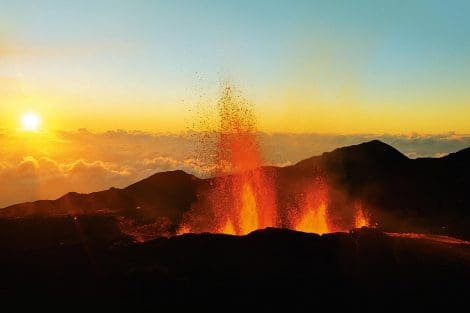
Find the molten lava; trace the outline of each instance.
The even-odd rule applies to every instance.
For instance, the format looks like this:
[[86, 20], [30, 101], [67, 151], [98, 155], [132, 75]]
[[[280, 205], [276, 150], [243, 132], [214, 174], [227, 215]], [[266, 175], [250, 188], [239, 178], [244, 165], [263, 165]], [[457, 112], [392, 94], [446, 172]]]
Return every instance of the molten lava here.
[[236, 234], [235, 229], [231, 220], [228, 218], [224, 226], [220, 231], [220, 233], [232, 235], [234, 235]]
[[215, 215], [214, 224], [208, 227], [208, 231], [219, 231], [236, 234], [246, 234], [257, 229], [276, 226], [276, 201], [273, 181], [262, 167], [262, 158], [256, 135], [256, 125], [253, 111], [243, 99], [235, 94], [231, 88], [226, 87], [218, 104], [220, 121], [219, 139], [217, 146], [216, 157], [217, 170], [214, 187], [209, 193], [209, 202]]
[[177, 235], [181, 235], [184, 234], [189, 233], [191, 232], [191, 228], [187, 225], [186, 224], [182, 224], [177, 231]]
[[357, 206], [355, 214], [355, 228], [357, 228], [366, 227], [370, 225], [370, 223], [367, 216], [366, 215], [362, 206]]
[[249, 183], [246, 183], [243, 185], [241, 198], [242, 202], [242, 206], [240, 212], [240, 217], [239, 221], [240, 225], [240, 233], [246, 234], [251, 232], [259, 228], [259, 221], [256, 200], [251, 187]]
[[325, 203], [321, 203], [319, 207], [308, 209], [305, 213], [300, 219], [296, 226], [295, 225], [295, 230], [304, 232], [308, 232], [321, 234], [331, 232], [328, 226], [327, 217], [327, 211]]
[[[208, 180], [208, 187], [201, 192], [198, 200], [186, 215], [177, 233], [194, 232], [212, 232], [239, 235], [247, 234], [255, 230], [270, 227], [287, 227], [300, 231], [324, 234], [332, 231], [329, 213], [327, 184], [324, 180], [313, 175], [303, 179], [298, 184], [287, 201], [283, 198], [278, 207], [275, 172], [263, 166], [260, 148], [257, 140], [256, 123], [253, 111], [249, 105], [228, 86], [223, 92], [218, 104], [218, 110], [220, 121], [220, 125], [217, 131], [218, 139], [213, 154], [215, 167], [214, 178]], [[361, 211], [360, 225], [367, 225], [364, 213]]]
[[316, 181], [309, 185], [304, 193], [302, 193], [303, 197], [300, 202], [300, 206], [297, 210], [296, 222], [293, 228], [298, 231], [309, 232], [321, 234], [331, 232], [331, 229], [328, 221], [327, 192], [324, 182]]

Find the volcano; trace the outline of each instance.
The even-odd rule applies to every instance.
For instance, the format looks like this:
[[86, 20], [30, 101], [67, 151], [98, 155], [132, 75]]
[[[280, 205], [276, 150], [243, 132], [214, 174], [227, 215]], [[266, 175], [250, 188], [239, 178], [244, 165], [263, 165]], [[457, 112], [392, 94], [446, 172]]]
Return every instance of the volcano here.
[[[0, 210], [0, 272], [2, 279], [1, 296], [17, 307], [26, 299], [37, 302], [100, 305], [109, 308], [132, 310], [140, 309], [217, 308], [228, 306], [227, 310], [288, 308], [291, 312], [317, 306], [331, 306], [339, 300], [349, 308], [353, 304], [365, 309], [388, 303], [390, 299], [402, 299], [393, 305], [454, 304], [465, 298], [470, 277], [469, 188], [470, 148], [439, 158], [409, 159], [392, 147], [379, 141], [371, 141], [359, 145], [340, 148], [286, 167], [265, 167], [250, 169], [243, 173], [204, 179], [179, 171], [158, 173], [123, 189], [114, 188], [89, 194], [69, 193], [57, 199], [18, 204]], [[240, 208], [223, 215], [222, 206], [211, 206], [210, 201], [223, 199], [222, 204], [239, 202], [220, 198], [220, 187], [232, 186], [224, 190], [240, 192]], [[259, 200], [260, 186], [271, 186], [270, 200]], [[264, 216], [257, 215], [263, 204], [274, 205], [276, 211]], [[225, 217], [225, 224], [210, 222]], [[259, 227], [274, 223], [277, 227]], [[237, 224], [237, 214], [244, 224]]]
[[[263, 204], [276, 205], [276, 224], [265, 223], [257, 227], [246, 226], [248, 233], [256, 229], [272, 226], [321, 233], [347, 230], [360, 226], [374, 226], [386, 232], [415, 232], [454, 236], [464, 239], [470, 239], [468, 224], [470, 219], [470, 198], [467, 192], [470, 188], [470, 148], [438, 158], [410, 159], [387, 144], [376, 140], [361, 144], [337, 149], [286, 167], [262, 167], [240, 175], [228, 175], [221, 181], [226, 185], [246, 181], [236, 186], [244, 196], [247, 203], [256, 206], [260, 185], [251, 185], [245, 182], [260, 181], [269, 182], [273, 190]], [[106, 215], [115, 217], [129, 233], [140, 234], [142, 240], [186, 232], [182, 227], [188, 216], [195, 220], [192, 226], [194, 232], [224, 232], [223, 227], [234, 233], [237, 226], [229, 218], [233, 212], [227, 214], [216, 228], [205, 227], [209, 220], [222, 213], [209, 210], [209, 202], [214, 200], [213, 194], [220, 186], [220, 178], [201, 179], [181, 171], [158, 173], [123, 189], [114, 188], [89, 194], [69, 193], [55, 200], [45, 200], [18, 204], [0, 209], [0, 219], [34, 216], [55, 216]], [[310, 203], [313, 210], [302, 212], [307, 206], [303, 203]], [[316, 217], [321, 217], [328, 213], [328, 220], [323, 222]], [[219, 195], [215, 200], [224, 203]], [[262, 179], [249, 177], [259, 177], [262, 170]], [[313, 223], [304, 222], [312, 219]]]

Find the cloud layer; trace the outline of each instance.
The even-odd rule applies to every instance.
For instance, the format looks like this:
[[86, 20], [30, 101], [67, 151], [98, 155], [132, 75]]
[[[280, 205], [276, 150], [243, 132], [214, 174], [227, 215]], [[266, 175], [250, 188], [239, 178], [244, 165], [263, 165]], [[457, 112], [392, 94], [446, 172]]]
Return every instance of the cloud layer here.
[[[157, 172], [180, 169], [200, 177], [210, 176], [213, 172], [212, 160], [214, 151], [216, 134], [210, 133], [157, 134], [135, 131], [113, 131], [97, 133], [82, 129], [77, 131], [42, 134], [23, 134], [10, 131], [0, 130], [0, 207], [20, 202], [56, 198], [69, 191], [90, 192], [115, 187], [124, 187]], [[470, 136], [459, 136], [453, 133], [438, 135], [332, 135], [310, 134], [273, 134], [259, 133], [259, 140], [266, 164], [277, 165], [286, 165], [295, 163], [303, 159], [340, 147], [376, 139], [386, 142], [410, 157], [441, 156], [470, 146]]]

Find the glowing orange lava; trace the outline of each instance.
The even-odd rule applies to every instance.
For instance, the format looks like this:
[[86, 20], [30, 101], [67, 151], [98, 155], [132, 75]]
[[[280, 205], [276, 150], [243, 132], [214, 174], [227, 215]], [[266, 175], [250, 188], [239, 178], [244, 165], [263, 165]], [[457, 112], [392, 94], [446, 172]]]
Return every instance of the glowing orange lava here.
[[224, 226], [220, 231], [220, 233], [232, 235], [235, 235], [236, 233], [235, 229], [231, 220], [229, 219], [228, 218]]
[[368, 218], [366, 215], [362, 206], [358, 206], [356, 209], [355, 216], [355, 228], [357, 228], [366, 227], [370, 225]]
[[259, 223], [257, 206], [255, 197], [252, 190], [252, 189], [249, 183], [244, 184], [241, 197], [242, 201], [242, 206], [240, 212], [240, 231], [243, 235], [251, 232], [259, 228]]
[[327, 217], [327, 211], [325, 203], [321, 203], [318, 207], [314, 208], [309, 208], [305, 213], [300, 219], [300, 220], [295, 227], [295, 230], [304, 232], [308, 232], [321, 234], [331, 232], [328, 226]]
[[[213, 225], [212, 230], [222, 230], [240, 235], [249, 233], [257, 229], [276, 226], [276, 204], [273, 180], [266, 173], [262, 167], [262, 158], [256, 136], [256, 125], [253, 111], [243, 99], [235, 94], [231, 88], [227, 87], [218, 103], [220, 122], [219, 138], [217, 148], [217, 170], [215, 182], [215, 187], [210, 193], [212, 208], [214, 212], [216, 225]], [[227, 216], [232, 225], [227, 229]]]
[[300, 184], [298, 194], [293, 195], [294, 203], [287, 203], [289, 214], [278, 215], [278, 209], [275, 171], [263, 167], [262, 157], [257, 138], [256, 123], [253, 111], [249, 105], [228, 86], [223, 92], [218, 104], [220, 127], [217, 132], [218, 138], [215, 151], [210, 154], [215, 156], [215, 177], [210, 180], [207, 188], [202, 192], [199, 200], [185, 216], [183, 225], [177, 233], [183, 233], [188, 231], [197, 232], [210, 232], [241, 235], [247, 234], [255, 230], [270, 227], [289, 227], [303, 232], [326, 233], [331, 231], [328, 214], [328, 201], [326, 184], [317, 177], [311, 177]]
[[321, 234], [331, 232], [328, 219], [327, 195], [327, 191], [324, 183], [317, 182], [310, 185], [303, 194], [304, 195], [304, 199], [300, 201], [300, 206], [297, 211], [297, 218], [293, 228], [298, 231], [308, 232]]
[[190, 233], [191, 231], [190, 227], [188, 225], [184, 224], [182, 225], [181, 225], [177, 231], [177, 235], [181, 235], [183, 234]]

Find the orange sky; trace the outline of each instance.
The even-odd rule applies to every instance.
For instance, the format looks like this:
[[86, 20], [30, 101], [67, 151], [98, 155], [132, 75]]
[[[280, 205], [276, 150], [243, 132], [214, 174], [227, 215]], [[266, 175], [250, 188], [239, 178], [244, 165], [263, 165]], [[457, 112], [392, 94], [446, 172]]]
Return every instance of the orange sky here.
[[[260, 130], [271, 132], [306, 132], [347, 134], [368, 133], [441, 133], [451, 131], [459, 133], [470, 133], [470, 108], [460, 99], [452, 104], [447, 105], [440, 103], [440, 99], [426, 99], [426, 105], [414, 105], [405, 101], [379, 106], [368, 103], [367, 99], [360, 100], [355, 96], [345, 95], [336, 99], [326, 99], [319, 96], [310, 95], [306, 92], [295, 94], [279, 91], [274, 91], [267, 99], [254, 94], [251, 101], [254, 106]], [[126, 99], [116, 99], [108, 97], [91, 97], [85, 100], [77, 99], [73, 96], [37, 95], [32, 91], [24, 89], [24, 94], [7, 96], [3, 93], [2, 101], [3, 105], [0, 120], [2, 128], [16, 129], [20, 127], [21, 116], [30, 110], [42, 117], [42, 130], [67, 130], [85, 128], [101, 131], [112, 129], [135, 129], [158, 132], [175, 132], [191, 130], [200, 120], [208, 117], [215, 119], [214, 114], [218, 93], [214, 90], [212, 96], [202, 99], [190, 95], [186, 100], [137, 100], [133, 103]], [[170, 105], [171, 101], [176, 101], [177, 105]]]
[[367, 0], [359, 4], [341, 1], [284, 3], [269, 3], [246, 1], [211, 3], [188, 2], [184, 7], [172, 2], [132, 2], [116, 0], [103, 2], [58, 3], [54, 1], [41, 1], [34, 5], [22, 5], [20, 0], [3, 3], [0, 12], [0, 128], [17, 129], [20, 116], [28, 110], [42, 115], [44, 129], [134, 129], [164, 132], [189, 130], [207, 107], [215, 106], [223, 85], [229, 83], [241, 92], [246, 99], [254, 105], [260, 130], [272, 132], [367, 133], [440, 133], [445, 132], [470, 133], [470, 23], [464, 12], [468, 12], [468, 4], [463, 2], [449, 6], [443, 2], [415, 1], [399, 5]]

